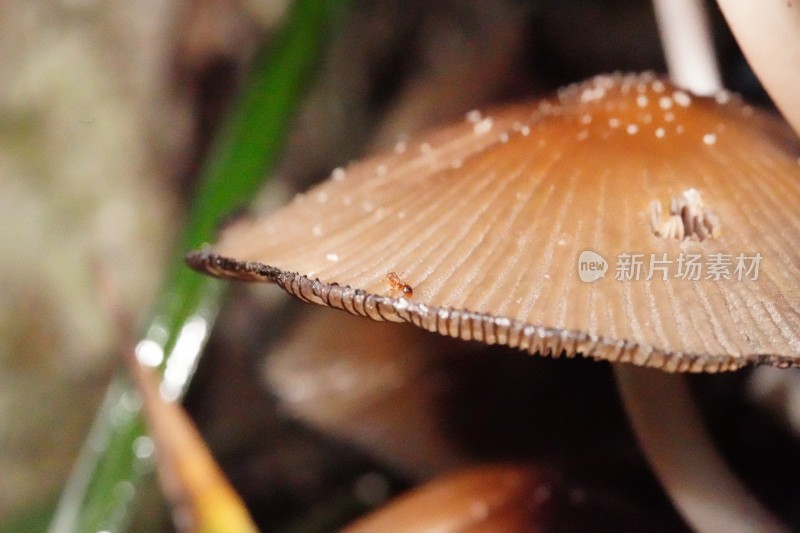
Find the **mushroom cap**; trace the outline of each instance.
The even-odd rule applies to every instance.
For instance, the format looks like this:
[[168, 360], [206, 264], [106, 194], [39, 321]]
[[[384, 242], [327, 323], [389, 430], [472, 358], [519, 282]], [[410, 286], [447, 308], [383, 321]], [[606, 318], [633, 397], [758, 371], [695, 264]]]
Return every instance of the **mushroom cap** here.
[[[507, 107], [486, 113], [470, 112], [463, 122], [399, 144], [392, 151], [334, 171], [329, 179], [267, 217], [241, 220], [226, 229], [214, 247], [188, 254], [190, 266], [220, 277], [274, 282], [301, 299], [379, 320], [404, 321], [440, 334], [557, 356], [576, 354], [676, 371], [722, 371], [754, 362], [785, 366], [800, 365], [800, 221], [800, 167], [795, 137], [782, 123], [725, 92], [710, 98], [696, 97], [651, 74], [599, 76], [563, 89], [552, 99]], [[397, 278], [414, 290], [411, 297], [397, 290]]]
[[564, 505], [568, 500], [563, 482], [555, 474], [535, 466], [503, 465], [485, 465], [459, 470], [438, 478], [399, 497], [380, 509], [343, 528], [343, 533], [365, 533], [377, 531], [396, 532], [411, 532], [434, 531], [445, 533], [488, 531], [527, 532], [554, 529], [556, 525], [564, 526], [564, 520], [557, 511], [572, 517], [581, 509], [575, 505]]

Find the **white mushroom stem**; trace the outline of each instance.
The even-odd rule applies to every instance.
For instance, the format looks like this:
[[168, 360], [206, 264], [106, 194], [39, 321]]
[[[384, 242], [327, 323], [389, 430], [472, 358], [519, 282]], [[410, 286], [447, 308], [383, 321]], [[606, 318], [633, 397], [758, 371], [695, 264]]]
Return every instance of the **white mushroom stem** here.
[[665, 57], [668, 66], [670, 78], [676, 85], [686, 88], [699, 95], [710, 95], [723, 88], [707, 20], [707, 16], [703, 3], [695, 0], [653, 0], [653, 3]]
[[732, 31], [749, 63], [778, 108], [796, 132], [800, 135], [800, 100], [797, 96], [797, 92], [800, 87], [800, 2], [795, 1], [777, 0], [756, 1], [750, 0], [718, 0], [719, 5]]
[[775, 532], [788, 530], [753, 498], [722, 460], [704, 429], [702, 420], [694, 402], [684, 376], [625, 364], [619, 364], [614, 367], [619, 390], [630, 421], [643, 451], [654, 472], [676, 507], [694, 530], [702, 532]]
[[747, 389], [749, 398], [767, 411], [784, 426], [790, 428], [796, 437], [800, 438], [800, 373], [785, 369], [764, 366], [755, 369], [749, 377]]

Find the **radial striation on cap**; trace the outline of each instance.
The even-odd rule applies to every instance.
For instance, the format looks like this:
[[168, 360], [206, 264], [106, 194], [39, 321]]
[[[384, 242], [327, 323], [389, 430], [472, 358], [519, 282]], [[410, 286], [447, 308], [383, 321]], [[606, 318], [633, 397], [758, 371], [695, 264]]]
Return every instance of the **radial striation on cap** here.
[[800, 168], [796, 138], [779, 120], [744, 104], [726, 92], [709, 98], [697, 97], [651, 74], [599, 76], [563, 89], [552, 99], [468, 114], [462, 122], [396, 145], [395, 150], [334, 171], [331, 178], [264, 218], [243, 219], [225, 229], [216, 245], [187, 255], [192, 268], [224, 278], [274, 282], [301, 299], [376, 319], [411, 323], [439, 334], [555, 356], [576, 354], [676, 371], [723, 371], [754, 363], [800, 366], [800, 219]]

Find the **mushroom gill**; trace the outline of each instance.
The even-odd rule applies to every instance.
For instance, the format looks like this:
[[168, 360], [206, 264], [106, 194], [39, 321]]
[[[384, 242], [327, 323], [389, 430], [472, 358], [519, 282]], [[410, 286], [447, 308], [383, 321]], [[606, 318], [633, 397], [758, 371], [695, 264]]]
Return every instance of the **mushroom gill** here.
[[[675, 371], [723, 371], [755, 362], [785, 366], [800, 365], [800, 251], [794, 246], [800, 234], [800, 223], [791, 213], [800, 212], [800, 165], [792, 134], [782, 123], [724, 91], [710, 98], [697, 97], [652, 74], [602, 76], [562, 89], [555, 98], [480, 113], [474, 110], [460, 123], [398, 145], [392, 151], [334, 171], [330, 179], [265, 218], [241, 220], [226, 229], [214, 247], [188, 254], [193, 268], [224, 278], [274, 282], [301, 299], [379, 320], [406, 321], [439, 334], [557, 356], [577, 354]], [[388, 281], [397, 278], [414, 292], [411, 298]]]

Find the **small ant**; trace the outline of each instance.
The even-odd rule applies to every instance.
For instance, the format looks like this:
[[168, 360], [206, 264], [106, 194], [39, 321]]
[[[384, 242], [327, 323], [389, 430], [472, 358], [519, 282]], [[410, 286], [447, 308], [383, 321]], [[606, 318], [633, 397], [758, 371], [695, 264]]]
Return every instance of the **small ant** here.
[[394, 296], [397, 292], [401, 292], [404, 297], [409, 298], [413, 297], [413, 288], [409, 284], [405, 282], [394, 272], [388, 272], [385, 277], [385, 281], [389, 284], [391, 296]]

